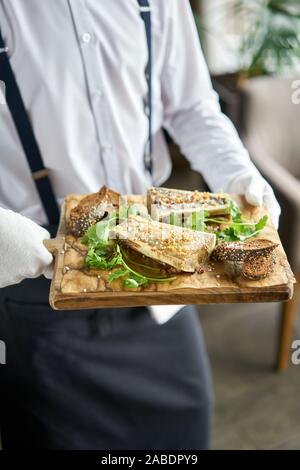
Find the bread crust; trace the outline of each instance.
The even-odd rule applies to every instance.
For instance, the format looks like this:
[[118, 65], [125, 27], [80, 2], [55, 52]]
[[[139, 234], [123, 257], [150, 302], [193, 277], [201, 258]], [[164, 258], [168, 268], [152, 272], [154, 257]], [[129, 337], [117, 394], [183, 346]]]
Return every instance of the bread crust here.
[[240, 241], [219, 244], [215, 249], [212, 256], [216, 260], [225, 262], [225, 265], [231, 265], [231, 271], [235, 270], [237, 275], [242, 274], [246, 279], [253, 280], [258, 280], [266, 278], [274, 269], [275, 261], [275, 255], [274, 251], [278, 244], [266, 239], [254, 239], [247, 242], [238, 242]]
[[222, 261], [231, 261], [240, 262], [254, 258], [260, 256], [266, 256], [272, 253], [279, 244], [266, 239], [254, 239], [247, 242], [233, 241], [235, 242], [225, 242], [221, 243], [217, 246], [213, 252], [212, 257], [217, 260]]
[[253, 280], [260, 280], [265, 278], [274, 271], [275, 262], [276, 264], [274, 253], [269, 254], [257, 256], [244, 261], [242, 270], [242, 274], [246, 279]]
[[106, 214], [118, 209], [119, 206], [120, 194], [108, 188], [104, 185], [98, 192], [85, 196], [75, 208], [71, 210], [68, 225], [68, 229], [74, 236], [78, 237], [82, 236], [89, 227], [102, 219]]

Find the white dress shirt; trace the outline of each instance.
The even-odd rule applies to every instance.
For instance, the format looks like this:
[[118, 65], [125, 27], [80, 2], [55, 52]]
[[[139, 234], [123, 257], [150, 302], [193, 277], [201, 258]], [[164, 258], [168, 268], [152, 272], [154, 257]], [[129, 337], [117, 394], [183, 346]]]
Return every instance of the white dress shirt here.
[[[171, 163], [161, 129], [163, 125], [177, 142], [195, 170], [200, 171], [213, 190], [225, 189], [232, 177], [247, 170], [252, 164], [247, 153], [231, 123], [220, 111], [217, 98], [212, 88], [188, 0], [151, 0], [153, 48], [153, 153], [154, 171], [152, 180], [144, 168], [143, 156], [148, 134], [148, 119], [145, 112], [147, 93], [145, 70], [148, 58], [145, 29], [136, 0], [0, 0], [0, 27], [10, 53], [11, 63], [40, 148], [45, 166], [49, 169], [54, 191], [60, 203], [67, 193], [87, 193], [96, 191], [104, 184], [124, 194], [144, 192], [150, 184], [161, 185], [170, 174]], [[14, 210], [43, 225], [47, 222], [10, 114], [7, 106], [0, 104], [0, 206]]]

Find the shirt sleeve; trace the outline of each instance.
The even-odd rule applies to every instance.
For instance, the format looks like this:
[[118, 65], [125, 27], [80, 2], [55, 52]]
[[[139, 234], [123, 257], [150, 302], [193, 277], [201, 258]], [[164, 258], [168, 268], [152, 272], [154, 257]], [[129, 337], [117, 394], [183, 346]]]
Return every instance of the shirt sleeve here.
[[188, 0], [170, 0], [169, 14], [167, 30], [167, 43], [165, 60], [161, 77], [162, 97], [164, 105], [164, 126], [170, 134], [190, 163], [193, 169], [201, 173], [210, 187], [214, 191], [222, 190], [226, 191], [228, 184], [238, 175], [257, 171], [250, 160], [248, 153], [241, 141], [232, 123], [221, 111], [217, 95], [213, 89], [208, 70], [201, 48], [192, 12]]

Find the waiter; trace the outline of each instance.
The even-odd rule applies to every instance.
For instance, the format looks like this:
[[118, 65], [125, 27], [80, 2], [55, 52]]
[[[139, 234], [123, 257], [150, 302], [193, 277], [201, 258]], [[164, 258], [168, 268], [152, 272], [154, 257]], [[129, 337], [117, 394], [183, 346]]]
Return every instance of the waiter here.
[[202, 54], [188, 1], [179, 0], [55, 0], [48, 2], [37, 0], [0, 0], [0, 29], [3, 37], [0, 52], [0, 79], [7, 82], [7, 106], [0, 106], [0, 257], [0, 339], [6, 342], [7, 364], [0, 369], [0, 425], [4, 448], [59, 449], [198, 449], [208, 448], [211, 401], [211, 388], [208, 363], [201, 331], [192, 307], [164, 307], [55, 312], [48, 305], [49, 280], [42, 275], [51, 276], [52, 257], [43, 246], [43, 240], [55, 234], [59, 205], [67, 193], [95, 193], [103, 183], [122, 193], [143, 193], [151, 184], [160, 185], [169, 177], [171, 164], [161, 128], [165, 127], [187, 157], [193, 169], [201, 172], [212, 190], [242, 193], [252, 205], [264, 204], [277, 225], [280, 210], [270, 187], [251, 162], [230, 121], [221, 113]]

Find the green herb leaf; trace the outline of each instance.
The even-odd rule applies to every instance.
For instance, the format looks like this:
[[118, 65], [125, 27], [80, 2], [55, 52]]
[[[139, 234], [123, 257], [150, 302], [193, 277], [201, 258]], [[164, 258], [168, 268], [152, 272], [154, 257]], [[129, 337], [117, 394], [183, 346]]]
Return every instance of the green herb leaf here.
[[111, 270], [112, 269], [119, 265], [122, 265], [122, 258], [119, 254], [115, 254], [112, 258], [107, 261], [107, 269]]
[[81, 238], [81, 242], [86, 245], [90, 245], [95, 244], [98, 242], [98, 239], [96, 231], [96, 225], [92, 225], [86, 232], [84, 236]]
[[129, 288], [135, 288], [139, 287], [139, 284], [135, 279], [131, 278], [127, 278], [129, 279], [125, 279], [123, 282], [124, 287]]
[[148, 278], [140, 275], [135, 274], [131, 274], [130, 277], [129, 277], [123, 281], [123, 285], [128, 288], [135, 288], [139, 287], [143, 285], [147, 285], [149, 283]]
[[88, 252], [85, 258], [85, 264], [88, 266], [97, 268], [102, 269], [106, 269], [107, 267], [107, 263], [105, 259], [100, 255], [98, 255], [93, 247], [91, 247], [88, 251]]
[[108, 281], [109, 283], [118, 278], [123, 277], [129, 274], [129, 271], [125, 269], [121, 268], [118, 268], [114, 270], [114, 271], [110, 273], [108, 277]]
[[266, 215], [264, 215], [255, 225], [255, 227], [256, 231], [260, 231], [265, 228], [266, 224], [268, 220], [268, 216]]
[[227, 242], [236, 241], [244, 241], [249, 238], [256, 236], [260, 232], [261, 232], [266, 225], [268, 219], [268, 215], [264, 215], [257, 223], [241, 222], [233, 222], [223, 231], [219, 231], [216, 236], [223, 241]]

